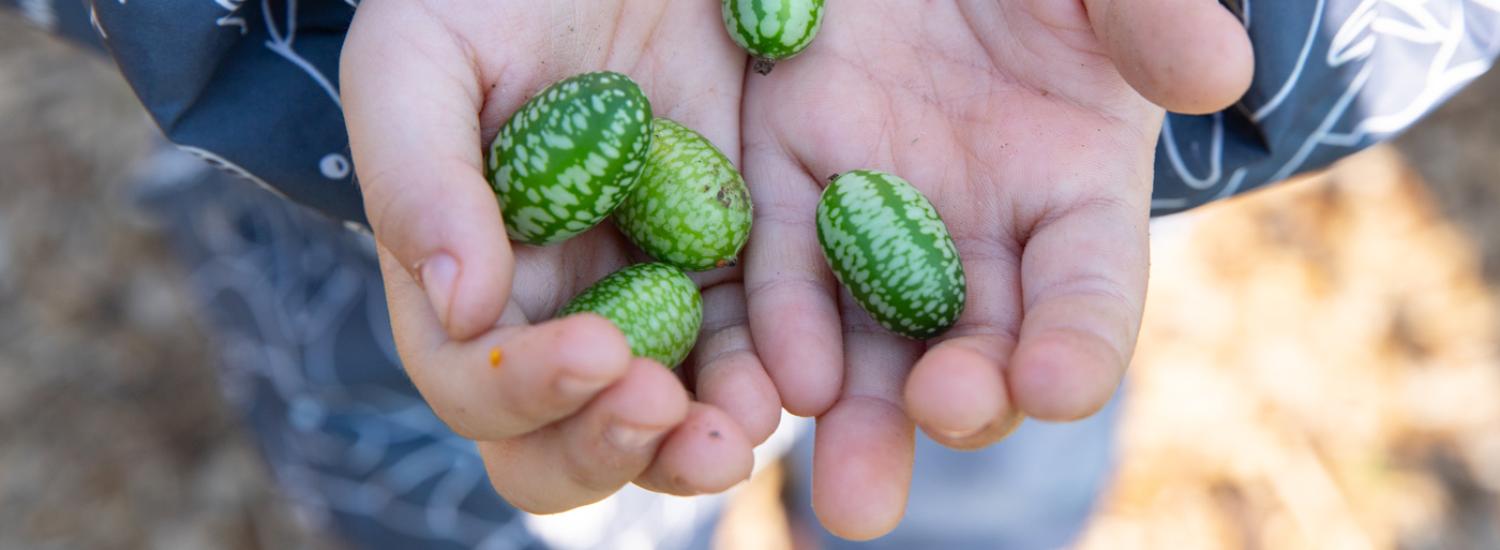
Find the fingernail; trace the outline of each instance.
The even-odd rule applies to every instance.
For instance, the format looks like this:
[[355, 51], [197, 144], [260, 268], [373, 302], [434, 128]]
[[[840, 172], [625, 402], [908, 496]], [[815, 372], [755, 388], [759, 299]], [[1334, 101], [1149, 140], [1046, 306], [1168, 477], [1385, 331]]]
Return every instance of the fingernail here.
[[964, 440], [980, 434], [985, 430], [986, 426], [982, 426], [976, 429], [966, 430], [946, 430], [940, 429], [936, 430], [939, 434], [948, 439], [953, 440]]
[[645, 428], [626, 424], [617, 421], [606, 430], [605, 437], [610, 443], [622, 451], [630, 453], [635, 453], [647, 450], [657, 442], [664, 434], [665, 430], [657, 428]]
[[574, 401], [579, 401], [591, 398], [608, 384], [607, 380], [588, 379], [579, 377], [563, 375], [556, 382], [556, 390], [563, 398]]
[[457, 261], [447, 254], [439, 254], [422, 261], [419, 267], [419, 282], [423, 287], [432, 306], [442, 324], [446, 327], [449, 321], [448, 316], [458, 270]]

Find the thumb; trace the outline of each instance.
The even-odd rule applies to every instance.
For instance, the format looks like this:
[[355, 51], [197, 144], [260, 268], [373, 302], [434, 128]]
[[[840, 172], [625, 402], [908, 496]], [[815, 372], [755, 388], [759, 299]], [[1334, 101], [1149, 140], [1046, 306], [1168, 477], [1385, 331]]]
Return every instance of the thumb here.
[[467, 340], [496, 324], [508, 299], [513, 271], [513, 257], [496, 200], [484, 176], [478, 124], [481, 98], [479, 78], [467, 62], [468, 55], [438, 23], [415, 14], [404, 14], [406, 2], [370, 3], [359, 10], [345, 42], [341, 62], [342, 95], [353, 157], [375, 238], [424, 289], [432, 307], [451, 339]]
[[1213, 0], [1085, 0], [1085, 6], [1095, 34], [1126, 81], [1147, 99], [1169, 111], [1190, 114], [1201, 114], [1219, 111], [1237, 102], [1250, 85], [1254, 70], [1253, 53], [1247, 32], [1234, 15]]

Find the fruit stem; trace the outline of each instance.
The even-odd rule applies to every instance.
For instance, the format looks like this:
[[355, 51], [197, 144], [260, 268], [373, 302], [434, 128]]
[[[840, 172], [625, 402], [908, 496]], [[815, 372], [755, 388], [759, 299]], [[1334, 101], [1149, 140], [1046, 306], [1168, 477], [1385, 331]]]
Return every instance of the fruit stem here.
[[755, 57], [751, 66], [752, 70], [761, 75], [768, 75], [774, 68], [777, 61], [767, 58]]

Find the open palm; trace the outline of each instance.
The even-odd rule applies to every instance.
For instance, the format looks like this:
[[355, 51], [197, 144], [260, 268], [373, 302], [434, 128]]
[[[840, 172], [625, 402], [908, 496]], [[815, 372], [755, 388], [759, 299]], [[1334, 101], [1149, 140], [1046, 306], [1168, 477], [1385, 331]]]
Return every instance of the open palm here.
[[[1090, 415], [1110, 398], [1131, 356], [1145, 299], [1152, 156], [1164, 110], [1141, 95], [1184, 109], [1207, 109], [1238, 96], [1248, 78], [1247, 46], [1235, 19], [1212, 2], [1155, 2], [1114, 9], [1109, 2], [995, 1], [830, 0], [824, 33], [806, 54], [747, 84], [745, 116], [745, 168], [759, 212], [747, 257], [747, 284], [754, 339], [789, 411], [819, 417], [814, 463], [814, 505], [823, 523], [837, 534], [861, 539], [890, 530], [902, 515], [912, 467], [913, 421], [939, 443], [962, 450], [996, 443], [1025, 416], [1064, 421]], [[911, 181], [931, 199], [953, 233], [970, 284], [966, 310], [953, 329], [931, 342], [910, 341], [884, 331], [837, 286], [816, 240], [814, 214], [819, 194], [830, 175], [864, 167], [889, 171]], [[1218, 71], [1191, 52], [1161, 54], [1174, 40], [1232, 54]], [[1154, 25], [1196, 23], [1196, 27], [1152, 33]], [[1205, 83], [1182, 82], [1195, 68]]]
[[780, 402], [751, 348], [739, 271], [724, 270], [702, 275], [706, 316], [699, 347], [684, 369], [702, 403], [691, 403], [679, 379], [649, 360], [633, 359], [622, 334], [603, 318], [587, 315], [543, 323], [569, 298], [612, 271], [642, 259], [609, 223], [559, 246], [540, 248], [509, 244], [495, 198], [484, 178], [482, 153], [503, 122], [531, 96], [556, 80], [589, 71], [610, 70], [627, 74], [641, 84], [657, 113], [697, 129], [737, 162], [745, 58], [721, 31], [717, 5], [689, 0], [592, 2], [366, 0], [360, 7], [342, 55], [342, 87], [355, 161], [380, 253], [394, 333], [406, 370], [435, 411], [459, 434], [477, 441], [495, 488], [515, 505], [532, 512], [561, 511], [603, 498], [630, 481], [675, 495], [720, 491], [749, 475], [751, 445], [764, 439], [775, 426]]

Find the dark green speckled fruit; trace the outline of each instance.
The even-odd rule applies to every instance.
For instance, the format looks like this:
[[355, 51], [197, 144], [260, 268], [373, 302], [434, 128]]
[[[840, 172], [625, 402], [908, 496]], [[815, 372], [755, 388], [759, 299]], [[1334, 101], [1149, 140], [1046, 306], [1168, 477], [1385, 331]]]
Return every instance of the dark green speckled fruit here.
[[762, 74], [770, 73], [776, 61], [790, 58], [802, 52], [812, 43], [821, 27], [824, 13], [824, 0], [723, 0], [722, 15], [728, 33], [735, 42], [757, 59], [753, 69]]
[[848, 288], [858, 304], [886, 329], [913, 339], [927, 339], [942, 333], [955, 323], [964, 309], [966, 298], [966, 280], [955, 243], [932, 204], [913, 185], [893, 175], [875, 171], [853, 171], [837, 177], [824, 191], [817, 210], [818, 237], [830, 266], [839, 281]]
[[584, 232], [606, 218], [623, 200], [638, 179], [649, 145], [652, 111], [648, 100], [637, 84], [619, 73], [597, 72], [572, 77], [553, 84], [523, 105], [503, 127], [490, 147], [487, 172], [501, 209], [511, 239], [533, 245], [553, 245]]
[[653, 263], [633, 265], [615, 272], [579, 294], [559, 311], [558, 317], [587, 312], [598, 314], [610, 320], [625, 334], [634, 355], [653, 359], [670, 368], [674, 368], [684, 360], [696, 342], [703, 318], [701, 295], [695, 283], [680, 269], [664, 264]]

